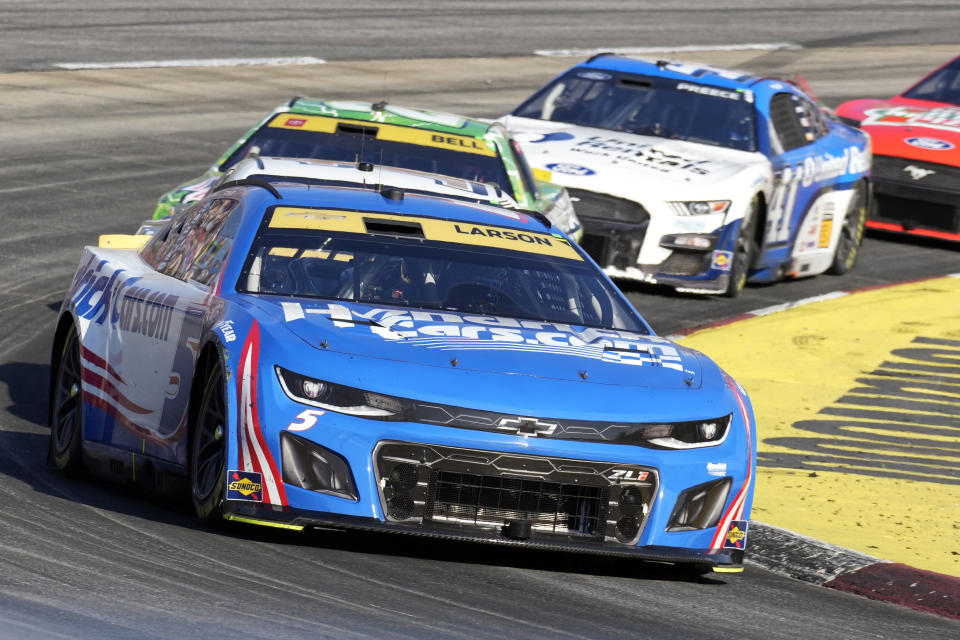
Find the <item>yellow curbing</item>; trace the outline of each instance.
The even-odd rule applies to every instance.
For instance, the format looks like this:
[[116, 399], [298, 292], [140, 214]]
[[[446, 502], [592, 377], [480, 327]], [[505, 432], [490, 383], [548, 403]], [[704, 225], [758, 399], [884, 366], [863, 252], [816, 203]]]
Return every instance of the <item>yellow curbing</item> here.
[[759, 468], [752, 518], [867, 554], [929, 570], [960, 576], [960, 277], [947, 277], [851, 294], [694, 333], [678, 341], [709, 354], [748, 390], [758, 418]]

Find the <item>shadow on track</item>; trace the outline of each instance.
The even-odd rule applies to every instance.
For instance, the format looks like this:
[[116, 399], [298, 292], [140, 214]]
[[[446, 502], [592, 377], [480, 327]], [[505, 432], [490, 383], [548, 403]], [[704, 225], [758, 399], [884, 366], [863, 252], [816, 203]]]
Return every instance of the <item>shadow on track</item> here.
[[306, 544], [345, 552], [411, 558], [456, 564], [484, 565], [584, 575], [670, 581], [691, 581], [706, 584], [725, 584], [725, 580], [709, 575], [700, 575], [686, 568], [667, 564], [644, 562], [629, 558], [601, 556], [512, 547], [503, 547], [478, 543], [441, 540], [385, 533], [326, 530], [317, 530], [306, 534], [299, 540], [294, 537], [287, 537], [288, 543]]
[[48, 364], [16, 362], [7, 362], [0, 364], [0, 385], [5, 384], [11, 403], [5, 408], [8, 413], [16, 417], [39, 426], [46, 426], [47, 422], [48, 391], [50, 368]]

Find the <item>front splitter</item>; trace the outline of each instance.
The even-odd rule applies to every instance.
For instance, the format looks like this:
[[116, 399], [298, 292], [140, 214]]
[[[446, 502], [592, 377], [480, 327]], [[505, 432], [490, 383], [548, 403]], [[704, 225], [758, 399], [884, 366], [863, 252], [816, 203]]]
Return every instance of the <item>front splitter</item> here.
[[630, 557], [641, 561], [671, 563], [699, 567], [721, 573], [737, 573], [742, 571], [744, 550], [735, 549], [708, 550], [661, 546], [630, 546], [604, 542], [583, 542], [564, 537], [535, 536], [527, 539], [516, 539], [505, 536], [496, 529], [472, 529], [444, 523], [432, 523], [428, 526], [403, 523], [385, 522], [377, 519], [320, 512], [281, 510], [251, 502], [227, 501], [224, 505], [224, 519], [285, 529], [329, 528], [392, 533], [436, 539], [489, 544], [517, 548], [607, 556]]

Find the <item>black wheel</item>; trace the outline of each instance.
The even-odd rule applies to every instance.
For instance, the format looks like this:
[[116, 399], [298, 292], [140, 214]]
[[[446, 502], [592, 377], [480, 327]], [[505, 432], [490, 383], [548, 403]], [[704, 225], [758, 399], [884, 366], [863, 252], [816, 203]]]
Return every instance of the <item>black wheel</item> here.
[[841, 275], [847, 272], [855, 265], [864, 233], [867, 214], [867, 191], [864, 183], [860, 182], [855, 188], [855, 192], [842, 227], [831, 265], [826, 272], [833, 275]]
[[82, 458], [81, 445], [83, 426], [83, 394], [81, 380], [82, 370], [79, 341], [75, 326], [71, 326], [65, 338], [59, 358], [54, 364], [56, 373], [53, 382], [51, 397], [50, 425], [51, 430], [49, 448], [50, 458], [59, 469], [68, 475], [81, 476], [85, 470]]
[[758, 250], [755, 234], [755, 229], [760, 212], [759, 200], [755, 197], [752, 202], [750, 210], [742, 223], [735, 243], [733, 259], [728, 284], [724, 293], [725, 297], [734, 298], [739, 296], [744, 287]]
[[215, 365], [205, 379], [200, 401], [191, 431], [190, 464], [190, 478], [192, 501], [197, 516], [203, 521], [209, 524], [218, 524], [222, 522], [222, 509], [224, 494], [226, 450], [226, 406], [223, 370], [219, 365]]

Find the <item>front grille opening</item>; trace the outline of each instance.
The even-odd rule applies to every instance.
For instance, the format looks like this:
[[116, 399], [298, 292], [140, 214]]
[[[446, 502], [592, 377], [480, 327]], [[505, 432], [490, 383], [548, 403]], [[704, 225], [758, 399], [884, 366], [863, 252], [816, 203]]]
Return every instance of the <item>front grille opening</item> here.
[[659, 271], [665, 275], [688, 276], [695, 276], [706, 270], [708, 254], [701, 252], [675, 250], [660, 267]]
[[530, 479], [498, 477], [446, 471], [435, 471], [431, 474], [428, 503], [424, 519], [480, 526], [499, 527], [509, 520], [528, 520], [533, 530], [544, 533], [602, 539], [605, 525], [607, 490], [601, 487], [576, 484], [563, 484]]
[[603, 236], [584, 233], [581, 239], [580, 244], [584, 251], [600, 264], [601, 266], [605, 265], [608, 252], [608, 246], [610, 239]]
[[570, 188], [568, 192], [573, 201], [576, 212], [579, 218], [614, 221], [642, 225], [646, 227], [650, 220], [650, 216], [643, 206], [635, 201], [586, 190]]
[[885, 194], [876, 196], [878, 205], [876, 219], [900, 223], [905, 229], [910, 230], [921, 228], [940, 231], [955, 232], [960, 231], [960, 208], [953, 205], [933, 202], [925, 202]]

